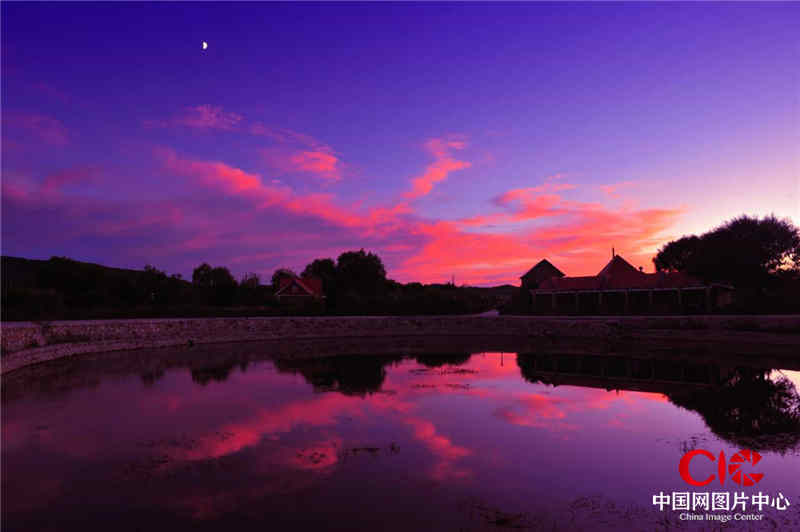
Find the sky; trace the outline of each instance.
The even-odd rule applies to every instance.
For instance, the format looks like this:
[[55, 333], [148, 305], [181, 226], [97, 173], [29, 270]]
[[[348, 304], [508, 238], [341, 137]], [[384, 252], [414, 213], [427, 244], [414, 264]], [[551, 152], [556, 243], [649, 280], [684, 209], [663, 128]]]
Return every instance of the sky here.
[[545, 257], [568, 275], [594, 275], [610, 260], [612, 247], [630, 262], [651, 272], [654, 252], [672, 238], [701, 233], [739, 215], [774, 215], [800, 221], [800, 3], [579, 4], [383, 3], [2, 3], [2, 254], [43, 259], [58, 256], [139, 270], [146, 264], [187, 277], [202, 262], [228, 267], [235, 276], [254, 271], [266, 281], [279, 266], [301, 271], [310, 261], [362, 248], [378, 254], [395, 280], [480, 285], [514, 284], [534, 264]]

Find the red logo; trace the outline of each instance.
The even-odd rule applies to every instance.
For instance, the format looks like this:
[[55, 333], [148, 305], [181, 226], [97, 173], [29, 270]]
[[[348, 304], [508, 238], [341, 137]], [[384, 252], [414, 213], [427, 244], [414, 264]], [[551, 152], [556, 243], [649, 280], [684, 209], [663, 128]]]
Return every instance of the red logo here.
[[[707, 450], [697, 449], [683, 455], [679, 463], [679, 472], [682, 479], [689, 484], [695, 486], [704, 486], [712, 482], [717, 477], [721, 485], [724, 485], [726, 474], [730, 474], [734, 483], [745, 486], [753, 486], [763, 478], [763, 473], [744, 473], [741, 469], [743, 464], [748, 463], [752, 466], [756, 465], [762, 458], [759, 453], [749, 450], [741, 450], [734, 455], [726, 468], [725, 454], [722, 450], [717, 458]], [[717, 461], [717, 475], [712, 474], [702, 480], [698, 480], [692, 477], [689, 470], [690, 464], [698, 456], [702, 456], [713, 462]]]

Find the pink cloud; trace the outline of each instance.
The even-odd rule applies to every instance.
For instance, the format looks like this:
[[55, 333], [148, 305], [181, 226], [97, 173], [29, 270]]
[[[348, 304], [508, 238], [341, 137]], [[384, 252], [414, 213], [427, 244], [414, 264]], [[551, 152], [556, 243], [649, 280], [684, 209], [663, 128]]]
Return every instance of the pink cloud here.
[[636, 265], [649, 266], [650, 250], [662, 240], [659, 235], [670, 226], [685, 212], [684, 208], [632, 210], [626, 208], [611, 210], [600, 205], [569, 202], [561, 200], [559, 214], [549, 226], [508, 234], [464, 232], [459, 223], [442, 221], [416, 224], [413, 230], [426, 236], [426, 242], [418, 252], [407, 258], [393, 273], [400, 278], [416, 279], [424, 282], [439, 281], [453, 274], [467, 283], [481, 284], [495, 282], [499, 279], [515, 283], [519, 276], [539, 259], [547, 257], [569, 275], [583, 275], [596, 274], [608, 260], [612, 245]]
[[261, 151], [264, 162], [271, 168], [285, 174], [303, 173], [315, 176], [329, 182], [335, 182], [341, 179], [341, 172], [342, 162], [329, 147], [323, 146], [313, 149], [291, 149], [284, 146], [275, 146], [263, 149]]
[[250, 127], [250, 132], [255, 135], [265, 136], [275, 141], [276, 145], [261, 150], [261, 154], [265, 163], [271, 168], [284, 173], [306, 173], [330, 182], [334, 182], [340, 180], [342, 176], [343, 163], [332, 148], [308, 135], [285, 129], [271, 128], [257, 122]]
[[288, 198], [290, 192], [284, 187], [280, 188], [263, 184], [259, 175], [246, 172], [238, 168], [216, 161], [200, 161], [181, 158], [171, 149], [156, 148], [155, 153], [156, 157], [162, 161], [165, 169], [180, 175], [191, 177], [208, 186], [217, 187], [231, 194], [239, 195], [246, 194], [259, 199], [261, 205], [269, 205]]
[[299, 153], [292, 155], [289, 161], [293, 167], [299, 171], [309, 172], [320, 176], [326, 179], [335, 180], [341, 179], [336, 166], [339, 161], [335, 155], [322, 151], [304, 151]]
[[412, 190], [404, 194], [406, 198], [412, 200], [429, 194], [435, 184], [446, 179], [451, 172], [470, 167], [472, 163], [455, 159], [449, 154], [453, 150], [461, 150], [465, 148], [465, 142], [458, 140], [432, 139], [426, 143], [425, 148], [434, 156], [435, 161], [426, 167], [425, 172], [412, 180]]
[[289, 187], [263, 183], [260, 175], [247, 172], [218, 161], [199, 161], [181, 158], [171, 149], [156, 149], [156, 155], [163, 163], [166, 170], [195, 179], [198, 183], [250, 200], [257, 209], [272, 209], [302, 216], [310, 216], [329, 223], [358, 230], [363, 234], [375, 234], [376, 231], [389, 230], [397, 223], [397, 217], [409, 211], [407, 206], [402, 204], [388, 208], [376, 207], [360, 213], [352, 206], [337, 205], [334, 195], [320, 193], [298, 194], [292, 191]]
[[[595, 274], [607, 261], [608, 250], [613, 246], [636, 264], [649, 265], [649, 249], [661, 242], [659, 234], [676, 221], [684, 209], [654, 209], [636, 210], [626, 206], [613, 210], [600, 204], [567, 201], [555, 192], [573, 189], [573, 184], [547, 182], [537, 187], [509, 190], [494, 200], [508, 212], [452, 222], [420, 220], [407, 202], [364, 209], [338, 203], [332, 194], [297, 194], [287, 187], [263, 183], [260, 176], [219, 162], [185, 160], [168, 151], [164, 159], [168, 169], [195, 179], [199, 184], [250, 200], [255, 208], [311, 218], [349, 230], [341, 236], [352, 240], [354, 246], [363, 245], [364, 238], [379, 238], [376, 250], [399, 254], [399, 262], [392, 265], [389, 274], [400, 281], [437, 282], [454, 274], [464, 283], [514, 282], [530, 265], [547, 256], [569, 275]], [[493, 218], [500, 223], [536, 219], [550, 221], [547, 225], [511, 233], [474, 233], [466, 230], [473, 225]], [[451, 148], [451, 144], [433, 143], [430, 151], [440, 154]]]

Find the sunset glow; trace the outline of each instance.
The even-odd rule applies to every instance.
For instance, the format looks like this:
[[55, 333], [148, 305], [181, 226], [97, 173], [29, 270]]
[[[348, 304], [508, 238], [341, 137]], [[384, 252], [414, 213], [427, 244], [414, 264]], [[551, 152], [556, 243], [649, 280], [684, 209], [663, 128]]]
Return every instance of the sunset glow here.
[[[147, 264], [188, 277], [200, 262], [227, 266], [235, 276], [254, 271], [266, 279], [280, 266], [299, 271], [312, 260], [363, 248], [381, 256], [390, 279], [480, 285], [519, 284], [519, 276], [544, 257], [569, 275], [595, 275], [610, 258], [612, 247], [635, 266], [651, 271], [654, 252], [670, 239], [707, 230], [739, 214], [773, 214], [800, 222], [800, 139], [798, 135], [799, 4], [563, 5], [539, 4], [57, 4], [2, 3], [2, 254], [44, 259], [54, 255], [138, 270]], [[407, 421], [417, 436], [443, 452], [451, 444], [422, 422]], [[524, 404], [541, 408], [533, 395]]]

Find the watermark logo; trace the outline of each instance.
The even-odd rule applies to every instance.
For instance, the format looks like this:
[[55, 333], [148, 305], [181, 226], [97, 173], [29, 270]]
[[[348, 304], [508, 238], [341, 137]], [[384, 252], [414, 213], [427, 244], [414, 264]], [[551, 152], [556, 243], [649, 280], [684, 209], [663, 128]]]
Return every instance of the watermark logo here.
[[[744, 472], [741, 467], [746, 464], [754, 467], [762, 458], [758, 452], [749, 450], [741, 450], [731, 457], [730, 464], [726, 464], [726, 458], [723, 450], [716, 458], [710, 451], [702, 449], [695, 449], [684, 454], [679, 463], [678, 467], [681, 478], [691, 486], [706, 486], [716, 478], [724, 486], [727, 475], [731, 475], [731, 480], [741, 486], [753, 486], [762, 480], [765, 474], [756, 472]], [[694, 459], [702, 456], [712, 462], [716, 462], [717, 475], [711, 474], [702, 480], [695, 479], [690, 473], [690, 465]]]
[[[750, 511], [762, 512], [767, 507], [782, 511], [787, 510], [791, 503], [782, 493], [771, 496], [760, 491], [756, 494], [747, 494], [743, 491], [731, 493], [722, 491], [702, 492], [686, 492], [653, 494], [653, 504], [663, 511], [668, 510], [681, 511], [680, 520], [696, 520], [725, 522], [734, 521], [759, 521], [764, 519], [764, 513], [744, 513]], [[738, 451], [728, 461], [723, 450], [716, 456], [706, 449], [695, 449], [684, 454], [678, 464], [678, 471], [681, 477], [688, 485], [702, 487], [716, 481], [723, 487], [727, 480], [736, 485], [745, 487], [756, 486], [764, 477], [764, 473], [752, 470], [763, 458], [758, 452], [746, 449]]]

